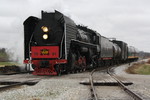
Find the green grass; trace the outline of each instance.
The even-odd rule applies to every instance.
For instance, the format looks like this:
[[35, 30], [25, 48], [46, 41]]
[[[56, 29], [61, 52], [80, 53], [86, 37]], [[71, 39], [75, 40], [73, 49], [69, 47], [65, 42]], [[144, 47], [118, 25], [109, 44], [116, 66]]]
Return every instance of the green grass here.
[[8, 55], [4, 52], [0, 52], [0, 57], [6, 57], [7, 59]]
[[146, 64], [142, 65], [136, 69], [135, 70], [135, 71], [137, 74], [150, 75], [150, 64]]
[[18, 65], [18, 63], [12, 62], [0, 62], [0, 66], [7, 66], [14, 65]]

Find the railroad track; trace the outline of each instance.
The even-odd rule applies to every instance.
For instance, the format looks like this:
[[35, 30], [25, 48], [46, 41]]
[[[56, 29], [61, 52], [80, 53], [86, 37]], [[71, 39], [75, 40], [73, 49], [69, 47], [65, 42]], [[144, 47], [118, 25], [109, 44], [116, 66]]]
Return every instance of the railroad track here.
[[36, 79], [32, 79], [30, 80], [26, 80], [21, 82], [11, 81], [0, 81], [0, 92], [3, 91], [13, 88], [18, 87], [22, 85], [34, 85], [40, 81]]
[[90, 85], [91, 99], [94, 100], [98, 100], [98, 97], [96, 93], [94, 85], [95, 85], [93, 81], [94, 79], [93, 80], [93, 75], [95, 71], [100, 70], [102, 71], [107, 69], [108, 68], [110, 67], [104, 67], [106, 68], [102, 68], [94, 69], [92, 70], [89, 76], [89, 83], [87, 82], [80, 82], [80, 84], [89, 85]]
[[[103, 69], [108, 71], [107, 72], [115, 81], [116, 79], [116, 81], [118, 85], [115, 86], [118, 86], [122, 89], [130, 96], [134, 99], [132, 100], [144, 100], [142, 97], [130, 90], [124, 85], [126, 84], [122, 82], [122, 81], [115, 77], [114, 72], [113, 74], [111, 68], [113, 67], [108, 67], [110, 68], [105, 69], [107, 68]], [[91, 94], [91, 99], [89, 100], [99, 100], [96, 92], [95, 89], [94, 84], [95, 86], [94, 80], [93, 82], [94, 78], [93, 75], [95, 71], [96, 73], [96, 69], [95, 69], [91, 71], [89, 79], [90, 88]]]
[[90, 74], [90, 78], [89, 79], [90, 85], [91, 97], [92, 100], [98, 100], [98, 98], [94, 87], [93, 78], [93, 73], [95, 72], [95, 68]]
[[34, 85], [40, 81], [38, 80], [34, 80], [36, 79], [32, 80], [29, 80], [21, 82], [17, 82], [13, 81], [15, 82], [11, 81], [7, 81], [1, 82], [0, 83], [2, 86], [0, 86], [0, 91], [4, 91], [10, 89], [10, 88], [14, 88], [22, 85]]
[[142, 97], [135, 93], [131, 90], [126, 87], [123, 83], [124, 82], [120, 81], [118, 78], [117, 79], [113, 73], [112, 73], [110, 68], [108, 68], [107, 73], [113, 78], [117, 81], [118, 85], [119, 86], [128, 94], [135, 100], [144, 100]]
[[[102, 71], [108, 69], [106, 68], [110, 68], [108, 67], [105, 68], [93, 69], [90, 74], [89, 79], [90, 87], [91, 95], [91, 99], [94, 100], [98, 100], [98, 97], [96, 93], [93, 80], [94, 80], [93, 77], [93, 75], [95, 71], [100, 70]], [[82, 83], [81, 82], [81, 84], [82, 84]]]
[[19, 86], [26, 85], [34, 85], [39, 82], [42, 78], [42, 77], [33, 76], [29, 74], [18, 74], [20, 75], [14, 74], [16, 75], [1, 75], [0, 78], [0, 92], [11, 89], [12, 88], [21, 87]]

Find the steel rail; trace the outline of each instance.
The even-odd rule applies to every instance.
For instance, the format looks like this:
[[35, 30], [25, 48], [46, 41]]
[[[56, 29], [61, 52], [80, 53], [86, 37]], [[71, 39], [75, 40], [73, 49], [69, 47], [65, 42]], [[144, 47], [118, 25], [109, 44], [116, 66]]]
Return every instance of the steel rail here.
[[18, 86], [24, 85], [26, 83], [22, 82], [21, 83], [17, 83], [9, 85], [8, 85], [1, 87], [0, 86], [0, 91], [4, 91], [4, 90]]
[[121, 81], [114, 76], [115, 75], [110, 72], [110, 68], [108, 68], [107, 73], [118, 82], [119, 86], [127, 93], [135, 100], [145, 100], [137, 94], [132, 91], [125, 86], [122, 82], [123, 81]]
[[89, 77], [90, 85], [92, 87], [90, 87], [92, 99], [94, 100], [98, 100], [97, 94], [96, 94], [93, 82], [93, 76], [92, 76], [95, 71], [95, 69], [91, 71], [93, 72], [90, 73], [90, 79]]
[[24, 82], [19, 82], [12, 84], [0, 87], [0, 91], [4, 91], [4, 90], [18, 86], [24, 85], [28, 84], [28, 83], [36, 80], [37, 82], [35, 82], [35, 85], [38, 81], [37, 79], [31, 79], [33, 80], [22, 81]]

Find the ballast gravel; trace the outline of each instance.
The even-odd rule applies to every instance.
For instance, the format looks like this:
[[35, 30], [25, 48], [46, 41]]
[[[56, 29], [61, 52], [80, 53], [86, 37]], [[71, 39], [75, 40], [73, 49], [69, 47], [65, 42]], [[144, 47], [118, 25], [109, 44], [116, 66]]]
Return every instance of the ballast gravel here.
[[3, 92], [0, 93], [0, 96], [1, 100], [87, 100], [88, 95], [87, 91], [88, 93], [87, 87], [86, 89], [84, 85], [79, 85], [79, 81], [75, 80], [67, 79], [63, 79], [60, 78], [56, 79], [44, 79], [34, 86], [26, 86], [26, 85], [19, 89], [13, 89]]

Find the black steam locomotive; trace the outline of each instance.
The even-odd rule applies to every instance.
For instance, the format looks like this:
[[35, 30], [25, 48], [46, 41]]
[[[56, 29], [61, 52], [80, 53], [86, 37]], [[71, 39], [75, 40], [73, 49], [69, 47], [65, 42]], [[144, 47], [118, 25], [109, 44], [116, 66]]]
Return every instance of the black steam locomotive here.
[[99, 67], [112, 65], [115, 64], [130, 61], [137, 60], [138, 58], [137, 52], [133, 46], [130, 50], [127, 44], [122, 41], [119, 41], [115, 40], [111, 41], [107, 38], [101, 35], [95, 31], [86, 27], [80, 25], [76, 25], [73, 20], [72, 20], [56, 10], [54, 13], [50, 13], [44, 12], [42, 10], [42, 17], [41, 19], [36, 17], [31, 16], [24, 21], [24, 63], [26, 64], [30, 64], [34, 70], [33, 74], [36, 75], [58, 75], [62, 72], [68, 72], [83, 71], [89, 68]]

